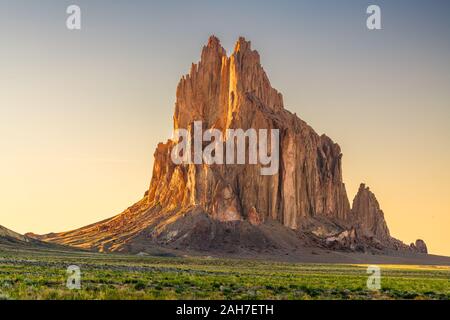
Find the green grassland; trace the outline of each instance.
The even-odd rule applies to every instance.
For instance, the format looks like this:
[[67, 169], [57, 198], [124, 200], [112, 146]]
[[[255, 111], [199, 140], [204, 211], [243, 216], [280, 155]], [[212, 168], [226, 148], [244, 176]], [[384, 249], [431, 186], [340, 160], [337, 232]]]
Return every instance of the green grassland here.
[[[80, 252], [13, 250], [0, 246], [0, 299], [445, 299], [450, 300], [450, 267], [426, 266], [381, 266], [381, 290], [373, 292], [367, 289], [366, 265], [310, 264], [287, 263], [251, 260], [240, 260], [191, 257], [132, 256], [128, 255], [87, 253]], [[66, 270], [69, 265], [78, 265], [81, 270], [81, 290], [71, 290], [66, 287], [67, 275]]]

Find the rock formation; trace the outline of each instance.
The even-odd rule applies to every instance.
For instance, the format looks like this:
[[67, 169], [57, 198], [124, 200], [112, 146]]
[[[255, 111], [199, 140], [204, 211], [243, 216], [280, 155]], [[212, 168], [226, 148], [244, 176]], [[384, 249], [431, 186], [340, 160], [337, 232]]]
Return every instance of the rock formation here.
[[354, 199], [349, 220], [358, 231], [359, 229], [360, 236], [363, 236], [371, 238], [375, 238], [381, 242], [389, 241], [391, 237], [385, 220], [383, 211], [381, 210], [378, 202], [375, 196], [365, 184], [361, 184], [357, 194]]
[[29, 239], [26, 237], [20, 234], [6, 228], [0, 225], [0, 237], [3, 239], [8, 239], [21, 242], [29, 242]]
[[409, 246], [391, 236], [381, 208], [375, 196], [365, 184], [361, 184], [357, 193], [353, 201], [353, 205], [348, 218], [348, 223], [357, 231], [356, 238], [357, 247], [373, 248], [381, 250], [388, 249], [427, 253], [427, 247], [423, 240], [417, 240], [415, 246], [413, 243]]
[[4, 246], [16, 249], [16, 248], [27, 249], [31, 248], [38, 249], [61, 249], [64, 247], [53, 244], [51, 244], [37, 240], [34, 236], [23, 235], [13, 231], [0, 225], [0, 250], [2, 246]]
[[[362, 184], [350, 210], [342, 173], [340, 147], [325, 135], [319, 135], [301, 119], [284, 108], [282, 95], [272, 87], [261, 65], [259, 53], [251, 48], [251, 43], [240, 37], [232, 53], [229, 57], [217, 38], [212, 36], [202, 51], [200, 63], [191, 65], [190, 73], [182, 78], [178, 84], [173, 122], [174, 130], [186, 129], [192, 133], [194, 121], [202, 121], [203, 129], [218, 129], [223, 132], [227, 129], [279, 129], [280, 157], [278, 171], [273, 175], [260, 175], [262, 164], [175, 164], [170, 156], [178, 140], [174, 138], [158, 145], [154, 154], [155, 158], [151, 183], [143, 199], [118, 216], [74, 231], [37, 237], [44, 240], [103, 251], [121, 251], [140, 252], [154, 244], [205, 250], [225, 249], [233, 251], [239, 248], [262, 250], [278, 248], [288, 245], [295, 249], [298, 245], [316, 245], [330, 248], [352, 250], [369, 246], [402, 250], [409, 247], [390, 237], [384, 216], [374, 195]], [[422, 253], [427, 248], [421, 241], [417, 246]]]
[[413, 250], [419, 252], [419, 253], [423, 253], [427, 254], [428, 252], [427, 246], [426, 245], [424, 241], [420, 239], [417, 239], [415, 243], [410, 245]]
[[203, 122], [205, 128], [215, 128], [223, 131], [229, 128], [244, 129], [271, 129], [275, 128], [280, 130], [280, 147], [282, 151], [278, 173], [272, 176], [261, 176], [259, 165], [174, 165], [170, 158], [174, 140], [159, 145], [155, 153], [155, 162], [148, 200], [149, 204], [179, 209], [198, 205], [218, 220], [227, 221], [248, 219], [250, 212], [257, 215], [259, 220], [273, 219], [292, 229], [298, 228], [301, 218], [322, 215], [344, 219], [349, 211], [349, 205], [344, 185], [342, 181], [341, 160], [342, 156], [339, 146], [325, 135], [319, 136], [304, 122], [284, 108], [281, 94], [271, 87], [270, 83], [260, 63], [259, 54], [251, 49], [251, 43], [240, 37], [232, 54], [229, 58], [216, 37], [211, 37], [203, 50], [199, 64], [192, 65], [190, 74], [182, 78], [177, 89], [174, 119], [174, 129], [182, 128], [189, 129], [193, 122], [199, 120]]

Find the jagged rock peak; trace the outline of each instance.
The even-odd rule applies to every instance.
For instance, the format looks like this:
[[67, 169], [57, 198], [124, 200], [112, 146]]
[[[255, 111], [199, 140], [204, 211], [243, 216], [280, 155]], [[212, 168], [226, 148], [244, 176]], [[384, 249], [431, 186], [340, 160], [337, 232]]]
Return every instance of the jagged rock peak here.
[[219, 60], [223, 57], [226, 57], [226, 51], [222, 46], [219, 39], [215, 36], [213, 35], [208, 39], [208, 43], [203, 47], [200, 63], [205, 62], [212, 57], [214, 58], [218, 58]]
[[354, 198], [350, 218], [353, 225], [359, 230], [362, 235], [375, 238], [383, 242], [389, 241], [391, 237], [385, 220], [383, 211], [381, 210], [378, 202], [375, 196], [365, 184], [361, 182], [358, 192]]
[[220, 39], [214, 35], [211, 35], [208, 40], [208, 42], [207, 46], [211, 48], [221, 48], [223, 49], [220, 42]]
[[275, 111], [283, 109], [283, 99], [281, 94], [271, 86], [270, 82], [260, 62], [260, 57], [257, 51], [251, 49], [251, 43], [241, 36], [235, 46], [234, 52], [228, 57], [218, 38], [212, 35], [202, 50], [200, 63], [191, 65], [190, 73], [182, 77], [178, 85], [177, 89], [174, 119], [174, 129], [187, 128], [193, 121], [201, 119], [207, 126], [222, 129], [230, 125], [241, 110], [240, 106], [248, 99], [253, 99], [256, 104], [262, 105]]
[[246, 41], [246, 39], [245, 38], [241, 36], [235, 44], [234, 53], [242, 52], [251, 51], [251, 41]]

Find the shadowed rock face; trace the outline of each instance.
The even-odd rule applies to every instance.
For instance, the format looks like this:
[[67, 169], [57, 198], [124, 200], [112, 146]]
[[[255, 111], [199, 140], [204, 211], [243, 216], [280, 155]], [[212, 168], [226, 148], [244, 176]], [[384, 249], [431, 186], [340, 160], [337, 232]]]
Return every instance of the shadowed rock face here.
[[285, 109], [281, 94], [272, 87], [261, 65], [259, 55], [243, 37], [239, 39], [232, 54], [228, 56], [217, 38], [212, 36], [202, 51], [200, 63], [191, 65], [190, 73], [182, 78], [177, 87], [173, 129], [193, 130], [194, 121], [202, 121], [203, 130], [213, 128], [223, 131], [227, 129], [278, 129], [280, 133], [280, 158], [278, 170], [271, 176], [261, 175], [261, 164], [236, 165], [176, 164], [171, 160], [171, 154], [177, 142], [172, 139], [158, 145], [154, 154], [155, 158], [151, 183], [142, 200], [115, 217], [73, 231], [33, 237], [47, 241], [101, 251], [143, 252], [154, 244], [198, 250], [234, 252], [240, 248], [262, 252], [272, 251], [279, 254], [284, 251], [295, 250], [302, 246], [315, 246], [339, 250], [363, 250], [367, 248], [403, 250], [426, 252], [424, 241], [408, 246], [390, 236], [383, 214], [373, 193], [362, 184], [356, 196], [351, 210], [342, 178], [340, 147], [325, 135], [319, 135], [303, 121]]

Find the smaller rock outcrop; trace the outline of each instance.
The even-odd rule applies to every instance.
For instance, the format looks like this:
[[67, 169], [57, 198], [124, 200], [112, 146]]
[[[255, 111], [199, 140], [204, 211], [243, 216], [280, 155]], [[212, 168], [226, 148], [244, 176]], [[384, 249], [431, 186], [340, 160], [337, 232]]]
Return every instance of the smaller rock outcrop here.
[[428, 252], [428, 250], [426, 244], [423, 240], [419, 239], [417, 239], [415, 243], [416, 244], [411, 244], [411, 247], [416, 251], [420, 253], [424, 253], [427, 254]]
[[[424, 241], [419, 239], [414, 243], [407, 245], [398, 239], [391, 237], [384, 215], [375, 196], [366, 185], [362, 183], [353, 201], [353, 205], [349, 217], [349, 225], [356, 229], [357, 240], [355, 241], [358, 245], [367, 248], [373, 248], [379, 250], [389, 249], [396, 251], [411, 251], [421, 253], [427, 253], [427, 247]], [[341, 241], [341, 243], [346, 243]]]
[[391, 238], [390, 233], [385, 220], [383, 211], [381, 210], [378, 202], [375, 196], [365, 184], [361, 184], [357, 194], [354, 198], [350, 216], [351, 224], [359, 231], [359, 235], [369, 238], [373, 238], [381, 242], [389, 242]]

